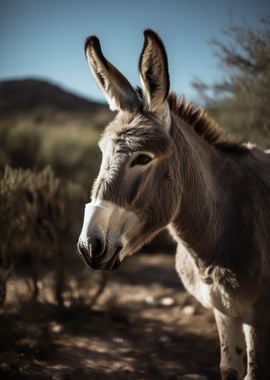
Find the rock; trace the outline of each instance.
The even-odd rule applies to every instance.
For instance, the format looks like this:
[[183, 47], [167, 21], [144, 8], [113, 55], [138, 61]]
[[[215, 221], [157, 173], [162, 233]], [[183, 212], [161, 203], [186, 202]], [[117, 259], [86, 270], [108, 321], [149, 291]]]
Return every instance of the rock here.
[[55, 333], [60, 333], [62, 330], [63, 329], [61, 325], [54, 321], [53, 320], [50, 324], [51, 331], [53, 331]]
[[175, 302], [175, 300], [173, 298], [169, 297], [165, 297], [160, 300], [162, 301], [160, 301], [163, 306], [170, 306], [174, 304]]
[[191, 305], [186, 305], [188, 306], [185, 306], [182, 310], [183, 313], [187, 315], [194, 315], [195, 313], [195, 307]]
[[147, 304], [152, 304], [150, 305], [155, 304], [155, 300], [153, 296], [147, 295], [149, 296], [144, 297], [146, 298], [144, 299]]

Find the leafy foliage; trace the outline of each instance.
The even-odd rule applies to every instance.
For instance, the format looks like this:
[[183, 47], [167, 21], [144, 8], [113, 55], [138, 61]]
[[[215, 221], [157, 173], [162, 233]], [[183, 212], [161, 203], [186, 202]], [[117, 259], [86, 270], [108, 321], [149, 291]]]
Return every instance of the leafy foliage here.
[[16, 117], [3, 120], [0, 119], [0, 138], [1, 142], [0, 163], [0, 172], [7, 163], [14, 168], [22, 168], [41, 169], [50, 164], [57, 176], [77, 182], [86, 187], [90, 192], [90, 185], [97, 171], [100, 157], [97, 147], [97, 142], [99, 135], [99, 131], [91, 125], [87, 127], [81, 124], [82, 121], [77, 122], [72, 119], [75, 125], [69, 124], [68, 120], [60, 122], [54, 119], [50, 124], [44, 120], [41, 124], [37, 124], [35, 119], [31, 115], [20, 115]]
[[224, 78], [221, 82], [210, 85], [198, 80], [193, 83], [199, 94], [204, 100], [208, 110], [220, 123], [224, 127], [230, 132], [236, 133], [241, 136], [246, 140], [250, 140], [260, 145], [265, 148], [270, 146], [270, 73], [270, 22], [264, 19], [261, 23], [260, 28], [254, 29], [244, 26], [233, 26], [224, 32], [228, 38], [228, 43], [219, 42], [215, 40], [212, 42], [224, 73]]
[[0, 305], [4, 303], [6, 282], [12, 269], [19, 271], [27, 269], [34, 282], [34, 298], [38, 293], [37, 283], [38, 277], [49, 268], [54, 268], [56, 278], [55, 295], [58, 302], [62, 303], [62, 293], [64, 285], [64, 275], [63, 268], [69, 261], [69, 255], [64, 253], [69, 249], [71, 241], [74, 248], [76, 246], [72, 240], [76, 239], [76, 222], [80, 219], [78, 214], [85, 196], [77, 185], [56, 178], [51, 169], [48, 167], [38, 172], [20, 169], [13, 169], [6, 167], [3, 176], [0, 181], [0, 285], [1, 292], [0, 299]]

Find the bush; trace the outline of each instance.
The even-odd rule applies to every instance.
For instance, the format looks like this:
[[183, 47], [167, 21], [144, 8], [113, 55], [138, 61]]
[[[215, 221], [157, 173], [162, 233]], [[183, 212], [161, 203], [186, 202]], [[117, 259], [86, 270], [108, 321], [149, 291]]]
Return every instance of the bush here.
[[81, 217], [79, 210], [82, 208], [85, 196], [79, 187], [71, 183], [56, 178], [50, 166], [38, 172], [29, 170], [6, 168], [0, 182], [0, 291], [0, 305], [4, 305], [6, 284], [11, 271], [21, 271], [26, 265], [34, 282], [34, 298], [38, 293], [37, 282], [38, 278], [44, 271], [53, 269], [55, 273], [55, 296], [58, 302], [62, 304], [62, 293], [64, 285], [64, 267], [71, 259], [71, 255], [65, 254], [66, 251], [70, 251], [70, 244], [75, 249], [75, 243], [78, 233], [78, 227]]
[[206, 103], [206, 108], [219, 122], [223, 126], [230, 132], [236, 133], [244, 139], [252, 141], [265, 148], [270, 147], [270, 94], [269, 90], [270, 84], [270, 22], [263, 21], [258, 29], [252, 29], [246, 26], [232, 26], [225, 33], [229, 40], [225, 43], [217, 41], [213, 41], [214, 47], [219, 59], [220, 66], [223, 68], [224, 76], [223, 80], [213, 85], [208, 85], [201, 81], [197, 81], [193, 83], [199, 94], [203, 98]]
[[94, 128], [83, 126], [80, 124], [75, 126], [67, 124], [59, 125], [53, 120], [50, 126], [47, 121], [41, 125], [37, 125], [35, 118], [20, 115], [12, 119], [0, 120], [0, 138], [1, 142], [0, 163], [0, 173], [7, 164], [15, 168], [41, 169], [49, 165], [58, 177], [70, 180], [79, 183], [90, 191], [91, 184], [97, 172], [100, 161], [100, 154], [98, 150], [97, 143], [100, 132]]

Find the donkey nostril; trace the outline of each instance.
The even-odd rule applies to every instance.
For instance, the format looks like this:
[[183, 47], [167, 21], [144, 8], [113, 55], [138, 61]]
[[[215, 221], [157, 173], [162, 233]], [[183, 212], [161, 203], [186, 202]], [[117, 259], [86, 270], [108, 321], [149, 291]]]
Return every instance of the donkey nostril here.
[[88, 242], [89, 250], [91, 258], [92, 257], [99, 257], [104, 253], [105, 247], [105, 246], [101, 238], [97, 237], [92, 237]]
[[79, 242], [77, 246], [78, 250], [81, 255], [83, 255], [84, 258], [89, 257], [89, 253], [88, 249], [83, 242]]

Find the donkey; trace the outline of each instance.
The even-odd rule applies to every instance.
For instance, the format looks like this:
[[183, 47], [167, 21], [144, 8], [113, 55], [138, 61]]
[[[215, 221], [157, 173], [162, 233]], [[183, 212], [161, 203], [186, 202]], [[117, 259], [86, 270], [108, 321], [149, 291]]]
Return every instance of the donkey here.
[[98, 38], [94, 36], [88, 37], [85, 44], [86, 56], [91, 70], [111, 109], [118, 111], [113, 121], [107, 126], [99, 143], [102, 154], [102, 161], [99, 173], [93, 185], [90, 203], [86, 204], [83, 226], [78, 243], [78, 249], [88, 265], [95, 269], [110, 270], [117, 268], [124, 258], [135, 252], [164, 228], [168, 228], [177, 243], [176, 269], [186, 289], [198, 299], [204, 306], [213, 310], [219, 334], [221, 356], [220, 367], [222, 380], [243, 379], [247, 380], [270, 379], [270, 347], [267, 337], [270, 327], [270, 233], [269, 229], [270, 211], [270, 156], [252, 145], [241, 143], [228, 136], [201, 108], [196, 108], [182, 97], [178, 100], [175, 94], [169, 91], [170, 85], [166, 52], [162, 41], [154, 31], [148, 29], [144, 33], [145, 40], [139, 62], [139, 68], [142, 90], [134, 89], [125, 77], [104, 57]]

